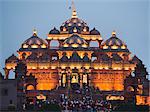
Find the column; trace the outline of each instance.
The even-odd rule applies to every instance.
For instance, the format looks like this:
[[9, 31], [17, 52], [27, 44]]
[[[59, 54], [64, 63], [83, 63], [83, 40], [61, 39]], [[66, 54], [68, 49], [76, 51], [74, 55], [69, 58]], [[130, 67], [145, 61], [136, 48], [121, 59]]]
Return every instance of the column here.
[[68, 88], [70, 88], [70, 82], [71, 84], [70, 78], [70, 74], [71, 76], [70, 71], [71, 71], [69, 67], [67, 70], [67, 78], [68, 76], [67, 80], [68, 84]]
[[80, 74], [80, 88], [82, 88], [83, 84], [83, 69], [80, 69], [79, 76]]
[[59, 68], [58, 72], [59, 70], [59, 82], [58, 86], [61, 86], [61, 82], [62, 78], [61, 80], [62, 73], [61, 72], [61, 68]]
[[86, 41], [88, 44], [88, 46], [90, 46], [91, 38], [90, 40], [86, 40]]
[[101, 44], [102, 40], [97, 40], [99, 44], [100, 49], [101, 48]]
[[92, 86], [91, 83], [91, 69], [88, 69], [88, 85], [91, 86]]
[[50, 50], [50, 44], [51, 40], [47, 39], [46, 39], [48, 43], [48, 47]]
[[61, 40], [59, 40], [59, 47], [61, 47], [63, 43], [63, 41]]

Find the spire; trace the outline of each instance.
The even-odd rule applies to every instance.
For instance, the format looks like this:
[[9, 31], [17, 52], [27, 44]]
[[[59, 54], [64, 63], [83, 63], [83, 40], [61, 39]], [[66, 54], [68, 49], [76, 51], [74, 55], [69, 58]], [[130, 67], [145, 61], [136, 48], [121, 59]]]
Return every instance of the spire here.
[[72, 18], [77, 18], [77, 14], [74, 2], [74, 0], [72, 0], [72, 7], [71, 5], [72, 11]]

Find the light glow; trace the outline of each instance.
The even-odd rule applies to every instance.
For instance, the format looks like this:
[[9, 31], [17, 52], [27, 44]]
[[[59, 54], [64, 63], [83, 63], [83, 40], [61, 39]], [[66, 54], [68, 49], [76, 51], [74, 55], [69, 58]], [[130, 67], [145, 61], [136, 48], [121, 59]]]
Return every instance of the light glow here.
[[38, 45], [35, 44], [30, 47], [32, 48], [38, 48]]
[[40, 46], [42, 47], [40, 48], [46, 48], [46, 45], [44, 44]]
[[68, 44], [64, 44], [64, 47], [68, 47]]
[[85, 27], [83, 30], [85, 33], [87, 31]]
[[64, 33], [66, 30], [66, 28], [64, 26], [63, 29]]
[[76, 73], [72, 73], [72, 76], [71, 83], [78, 83], [78, 74]]
[[73, 30], [74, 33], [78, 32], [77, 31], [76, 26]]
[[87, 74], [85, 75], [83, 75], [83, 83], [86, 83], [87, 85]]
[[104, 44], [103, 49], [108, 49], [108, 47], [109, 46], [105, 45]]
[[43, 94], [41, 94], [35, 97], [38, 99], [41, 100], [46, 100], [46, 96], [43, 95]]
[[28, 46], [29, 45], [25, 44], [24, 43], [23, 48], [28, 48]]
[[78, 46], [78, 44], [72, 44], [72, 47], [77, 48]]
[[118, 49], [118, 46], [114, 45], [110, 47], [113, 49]]
[[88, 46], [85, 44], [83, 44], [82, 47], [86, 48]]
[[124, 97], [122, 96], [112, 96], [110, 95], [105, 98], [108, 100], [124, 100]]
[[121, 49], [126, 49], [126, 47], [127, 46], [123, 45], [122, 44]]

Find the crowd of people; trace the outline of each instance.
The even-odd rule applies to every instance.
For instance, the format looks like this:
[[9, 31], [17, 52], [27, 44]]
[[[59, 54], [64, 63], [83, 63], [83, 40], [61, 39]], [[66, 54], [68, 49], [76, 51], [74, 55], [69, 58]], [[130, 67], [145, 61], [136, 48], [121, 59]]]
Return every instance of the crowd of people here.
[[[67, 112], [78, 112], [76, 111], [83, 112], [95, 112], [99, 111], [110, 112], [112, 110], [112, 106], [110, 102], [101, 98], [94, 99], [92, 96], [92, 93], [90, 88], [88, 87], [83, 88], [85, 89], [80, 90], [70, 91], [70, 94], [68, 91], [68, 94], [62, 94], [61, 93], [60, 98], [56, 99], [48, 99], [44, 101], [42, 100], [37, 101], [35, 106], [37, 110], [38, 109], [39, 109], [43, 107], [43, 105], [58, 105], [62, 111]], [[72, 96], [69, 96], [70, 95]]]
[[111, 111], [111, 107], [112, 108], [110, 103], [108, 101], [102, 100], [97, 100], [95, 101], [91, 99], [87, 99], [86, 97], [82, 97], [84, 98], [80, 100], [79, 99], [73, 100], [68, 99], [67, 101], [63, 101], [59, 103], [59, 104], [61, 108], [61, 110], [66, 111], [66, 110], [71, 111], [80, 111], [84, 112], [82, 111], [90, 112], [105, 111], [105, 112], [109, 111], [107, 112]]

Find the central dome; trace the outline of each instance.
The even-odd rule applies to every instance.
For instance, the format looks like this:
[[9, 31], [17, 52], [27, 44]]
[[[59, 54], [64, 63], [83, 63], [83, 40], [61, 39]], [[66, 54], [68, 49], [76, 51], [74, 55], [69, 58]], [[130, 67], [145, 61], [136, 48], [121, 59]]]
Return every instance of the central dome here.
[[63, 44], [64, 47], [87, 47], [88, 43], [82, 38], [75, 34], [73, 34], [73, 35], [65, 40]]
[[60, 27], [60, 31], [62, 32], [66, 32], [71, 34], [74, 33], [79, 33], [79, 34], [83, 32], [89, 32], [89, 28], [86, 22], [84, 22], [81, 18], [80, 20], [77, 16], [77, 13], [75, 9], [76, 8], [72, 9], [72, 17], [63, 23]]
[[72, 33], [80, 33], [85, 31], [85, 32], [89, 31], [89, 27], [87, 25], [87, 23], [86, 23], [82, 20], [78, 18], [72, 18], [63, 23], [61, 27], [60, 28], [61, 31], [66, 31], [71, 34]]

